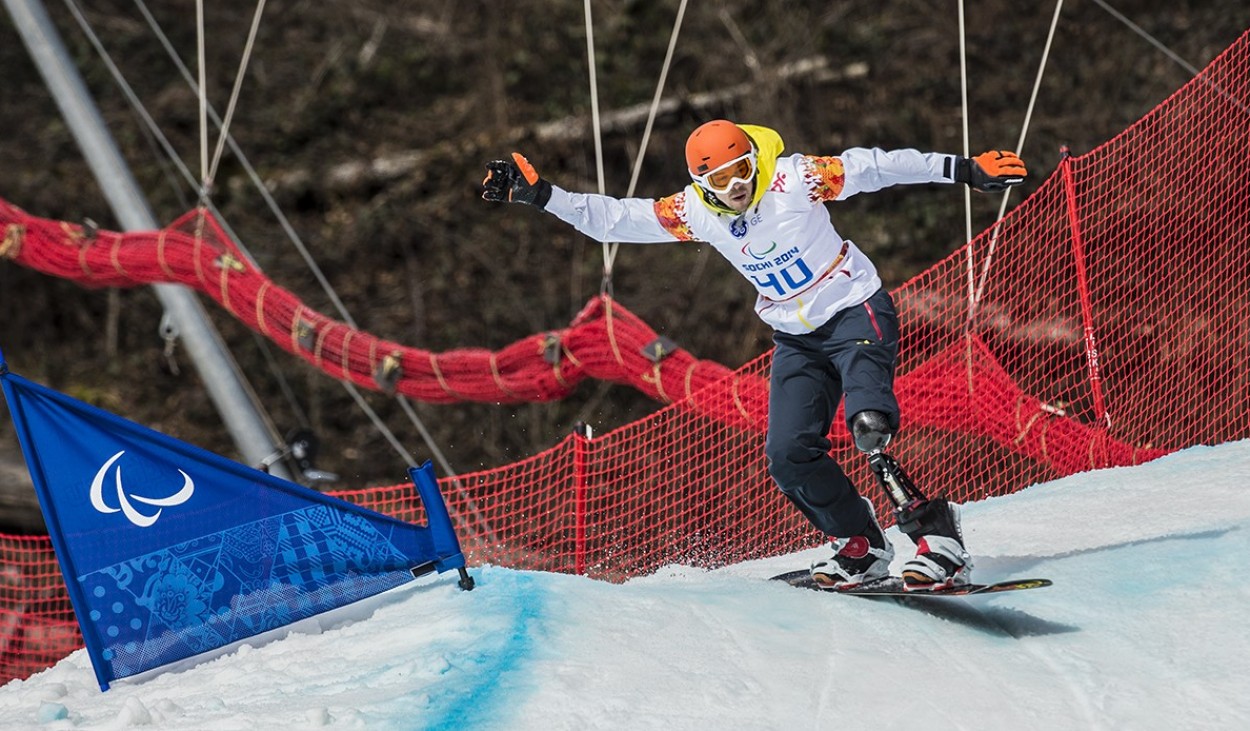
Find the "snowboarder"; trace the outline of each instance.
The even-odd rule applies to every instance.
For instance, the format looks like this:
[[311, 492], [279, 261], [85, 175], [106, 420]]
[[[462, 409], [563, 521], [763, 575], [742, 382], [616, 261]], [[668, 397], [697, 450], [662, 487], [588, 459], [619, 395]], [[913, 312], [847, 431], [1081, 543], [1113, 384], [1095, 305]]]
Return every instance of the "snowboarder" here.
[[[521, 153], [487, 163], [482, 195], [485, 200], [525, 203], [547, 211], [595, 240], [633, 243], [701, 241], [713, 246], [757, 289], [756, 313], [775, 330], [766, 449], [769, 472], [778, 486], [815, 527], [831, 538], [832, 556], [812, 563], [811, 577], [823, 587], [837, 590], [888, 577], [894, 550], [877, 521], [872, 501], [861, 496], [830, 454], [829, 431], [843, 397], [847, 424], [857, 448], [868, 456], [875, 475], [895, 503], [900, 528], [917, 544], [916, 555], [904, 563], [901, 574], [908, 589], [932, 589], [968, 583], [972, 562], [963, 542], [958, 506], [943, 499], [924, 500], [884, 449], [899, 426], [899, 411], [893, 388], [899, 332], [893, 301], [865, 253], [836, 230], [823, 204], [899, 184], [964, 183], [980, 191], [996, 191], [1022, 182], [1027, 169], [1015, 152], [991, 151], [972, 158], [913, 150], [848, 149], [836, 156], [788, 155], [776, 130], [715, 119], [696, 128], [686, 143], [686, 163], [693, 182], [680, 192], [654, 200], [569, 192], [543, 179]], [[890, 492], [890, 482], [912, 488]]]

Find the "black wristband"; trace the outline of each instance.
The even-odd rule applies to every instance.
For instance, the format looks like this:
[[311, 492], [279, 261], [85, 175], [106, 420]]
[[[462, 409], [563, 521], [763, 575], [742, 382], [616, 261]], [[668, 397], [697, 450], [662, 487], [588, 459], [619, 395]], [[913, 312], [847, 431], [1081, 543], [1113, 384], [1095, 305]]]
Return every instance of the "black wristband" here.
[[551, 183], [540, 177], [538, 181], [535, 185], [535, 192], [534, 199], [532, 204], [540, 209], [544, 209], [550, 198], [552, 193], [552, 188]]
[[968, 158], [961, 156], [956, 156], [955, 161], [953, 181], [958, 183], [971, 184], [971, 172], [970, 168], [971, 162]]

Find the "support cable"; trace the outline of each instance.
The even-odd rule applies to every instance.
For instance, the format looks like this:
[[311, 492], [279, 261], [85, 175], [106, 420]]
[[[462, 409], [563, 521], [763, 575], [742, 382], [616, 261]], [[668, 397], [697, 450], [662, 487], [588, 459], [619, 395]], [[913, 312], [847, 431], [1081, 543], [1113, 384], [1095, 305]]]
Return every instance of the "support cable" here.
[[[250, 161], [231, 135], [222, 134], [227, 144], [284, 232], [316, 279], [323, 292], [329, 297], [336, 310], [345, 321], [355, 327], [343, 303], [289, 220], [285, 215]], [[195, 182], [178, 155], [127, 83], [97, 39], [93, 41], [98, 52], [109, 66], [117, 83], [122, 87], [134, 108], [140, 113], [146, 124], [158, 138], [164, 150], [194, 186]], [[161, 27], [142, 0], [136, 0], [136, 5], [190, 88], [198, 94], [198, 85]], [[219, 128], [224, 123], [210, 104], [208, 110], [210, 117]], [[237, 236], [233, 236], [234, 240], [252, 260], [255, 266], [255, 261]], [[210, 201], [210, 209], [216, 213], [223, 226], [227, 226], [226, 222]], [[89, 27], [84, 27], [85, 32], [91, 33]]]
[[249, 61], [253, 53], [255, 40], [265, 6], [267, 0], [259, 0], [234, 84], [224, 120], [220, 125], [220, 131], [214, 154], [205, 181], [205, 190], [210, 191], [217, 172], [230, 126], [236, 107], [238, 98]]
[[[584, 20], [587, 43], [588, 70], [592, 117], [592, 129], [595, 148], [596, 171], [598, 186], [597, 190], [600, 195], [606, 194], [605, 174], [602, 147], [602, 133], [599, 110], [599, 99], [597, 85], [597, 68], [593, 29], [593, 19], [590, 0], [584, 0]], [[604, 266], [601, 284], [601, 294], [611, 295], [611, 263], [610, 244], [606, 242], [601, 243], [604, 259]]]
[[[970, 127], [968, 97], [967, 66], [967, 51], [964, 0], [959, 0], [957, 5], [960, 73], [962, 142], [962, 155], [966, 158], [970, 157]], [[974, 248], [972, 242], [971, 187], [965, 184], [964, 188], [965, 220], [965, 238], [968, 303], [968, 323], [972, 322], [975, 316], [974, 287]], [[965, 338], [965, 357], [968, 393], [972, 393], [975, 386], [973, 362], [974, 362], [971, 338]]]
[[[199, 182], [174, 148], [172, 144], [143, 104], [137, 94], [121, 72], [74, 0], [65, 0], [66, 6], [108, 70], [134, 112], [138, 115], [146, 131], [161, 149], [191, 189], [198, 190]], [[239, 249], [253, 267], [261, 269], [247, 247], [232, 230], [222, 214], [211, 200], [201, 202], [213, 213]], [[198, 86], [188, 69], [183, 64], [182, 71], [192, 90], [198, 94]], [[214, 122], [220, 125], [220, 120], [210, 104], [207, 109]]]
[[[222, 138], [242, 165], [254, 186], [278, 221], [288, 238], [293, 243], [345, 322], [354, 328], [359, 329], [354, 320], [295, 230], [263, 183], [259, 175], [210, 105], [206, 103], [205, 110], [222, 131]], [[74, 0], [64, 0], [71, 12], [127, 99], [173, 163], [192, 187], [197, 187], [197, 182], [116, 65]], [[142, 0], [135, 0], [139, 9], [190, 87], [199, 95], [203, 85], [197, 83], [160, 26]], [[423, 437], [429, 449], [445, 475], [454, 476], [454, 471], [411, 405], [401, 396], [396, 399]], [[412, 457], [376, 415], [367, 412], [374, 424], [407, 464], [413, 465]], [[232, 238], [255, 267], [255, 260], [242, 242], [231, 232]], [[204, 202], [228, 231], [228, 225], [210, 200]], [[347, 381], [339, 381], [358, 404], [362, 399], [358, 393], [353, 393]]]
[[201, 200], [206, 200], [208, 196], [208, 160], [207, 119], [206, 64], [203, 0], [196, 0], [197, 55], [199, 80], [198, 89], [201, 175]]
[[[172, 146], [146, 110], [109, 55], [83, 13], [74, 0], [64, 0], [67, 8], [104, 63], [128, 101], [137, 112], [147, 128], [179, 169], [184, 178], [194, 190], [196, 181], [192, 173], [174, 151]], [[282, 443], [281, 435], [266, 410], [260, 407], [260, 401], [250, 383], [241, 377], [237, 379], [239, 387], [246, 391], [247, 398], [255, 405], [254, 411], [261, 422], [273, 443]], [[243, 371], [223, 344], [222, 347], [223, 357], [229, 357], [229, 366], [237, 374]], [[240, 246], [240, 251], [251, 261], [251, 254], [244, 248]], [[166, 351], [169, 356], [170, 341], [166, 342]]]
[[[209, 111], [214, 121], [221, 129], [221, 136], [241, 165], [289, 240], [293, 244], [327, 296], [341, 319], [355, 330], [360, 328], [294, 228], [243, 151], [226, 128], [226, 122], [220, 119], [210, 105]], [[425, 424], [405, 396], [396, 396], [397, 401], [413, 425], [419, 432], [443, 474], [450, 477], [456, 474]], [[142, 0], [136, 0], [136, 4], [148, 24], [187, 83], [195, 90], [196, 85], [188, 69], [158, 22]], [[386, 440], [408, 464], [412, 465], [411, 454], [403, 448], [390, 430], [375, 415], [370, 418]], [[252, 33], [254, 37], [263, 7], [258, 7]], [[340, 381], [359, 404], [361, 396], [357, 393], [351, 393], [348, 382]], [[166, 145], [167, 151], [172, 151], [172, 146]], [[134, 104], [141, 105], [135, 96]], [[169, 153], [177, 161], [176, 153]], [[155, 121], [149, 121], [149, 125], [155, 126]], [[251, 40], [247, 54], [251, 53]], [[147, 121], [152, 119], [145, 114]]]
[[[970, 157], [970, 130], [968, 102], [967, 65], [967, 53], [964, 0], [958, 0], [958, 26], [960, 77], [963, 156], [966, 158]], [[972, 244], [972, 236], [971, 191], [970, 186], [964, 185], [966, 241], [966, 264], [968, 303], [968, 322], [974, 320], [974, 285], [975, 281], [974, 268], [974, 252]], [[969, 378], [971, 383], [971, 370], [969, 370]]]
[[[960, 76], [962, 131], [962, 153], [965, 158], [970, 157], [970, 129], [968, 95], [967, 64], [967, 50], [964, 0], [958, 0], [958, 27]], [[971, 209], [971, 189], [965, 185], [965, 208], [966, 242], [970, 242], [973, 238]], [[971, 260], [969, 258], [969, 291], [971, 292], [972, 275]], [[971, 256], [971, 248], [968, 255]]]
[[[1095, 0], [1093, 1], [1111, 15], [1187, 71], [1194, 77], [1198, 77], [1201, 73], [1198, 69], [1142, 28], [1134, 23], [1103, 0]], [[1226, 100], [1233, 104], [1244, 113], [1250, 114], [1250, 109], [1241, 101], [1230, 95], [1214, 83], [1208, 80], [1203, 81]]]
[[602, 148], [602, 134], [599, 111], [599, 100], [597, 86], [596, 63], [591, 4], [590, 0], [584, 0], [584, 12], [589, 73], [589, 81], [591, 98], [593, 135], [595, 146], [596, 166], [598, 187], [598, 191], [601, 195], [606, 193], [605, 177]]
[[1197, 76], [1201, 72], [1165, 45], [1103, 0], [1092, 0], [1100, 7], [1138, 35], [1154, 46], [1176, 63], [1186, 70], [1193, 76]]
[[[1018, 153], [1022, 152], [1031, 122], [1031, 118], [1034, 110], [1063, 5], [1063, 0], [1057, 0], [1047, 37], [1019, 137], [1015, 149]], [[1008, 186], [1003, 192], [995, 224], [991, 233], [986, 257], [972, 301], [973, 306], [970, 310], [969, 327], [973, 324], [971, 314], [982, 298], [993, 259], [1002, 222], [1013, 188]]]
[[[648, 115], [639, 151], [635, 160], [626, 197], [633, 197], [653, 127], [662, 97], [667, 77], [675, 51], [688, 0], [682, 0], [677, 13], [659, 78]], [[618, 241], [609, 245], [605, 244], [605, 255], [603, 289], [605, 294], [610, 284], [615, 260], [620, 245]]]
[[415, 461], [393, 433], [385, 424], [377, 413], [363, 397], [356, 385], [345, 379], [339, 380], [345, 389], [378, 430], [410, 467], [417, 466]]
[[[1062, 7], [1063, 0], [1057, 0], [1050, 27], [1016, 149], [1018, 151], [1023, 149], [1056, 30]], [[1103, 0], [1093, 0], [1099, 6], [1163, 53], [1195, 77], [1201, 74], [1199, 70], [1180, 56], [1116, 10]], [[974, 303], [979, 302], [982, 298], [1005, 211], [1013, 189], [1008, 187], [1003, 194], [995, 224], [991, 233], [987, 258], [983, 266], [975, 294]], [[1243, 111], [1249, 111], [1246, 107], [1230, 97], [1212, 83], [1206, 82], [1216, 91], [1235, 104]]]

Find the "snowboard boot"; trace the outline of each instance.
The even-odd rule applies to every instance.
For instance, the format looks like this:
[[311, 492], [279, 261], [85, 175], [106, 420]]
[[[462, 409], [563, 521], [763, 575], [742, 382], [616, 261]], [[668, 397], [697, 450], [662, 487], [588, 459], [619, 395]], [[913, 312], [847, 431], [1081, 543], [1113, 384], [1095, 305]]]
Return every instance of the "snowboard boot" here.
[[918, 506], [899, 509], [899, 524], [917, 544], [917, 555], [905, 562], [901, 569], [905, 590], [937, 590], [970, 583], [972, 560], [963, 543], [959, 507], [942, 499], [921, 502]]
[[864, 534], [842, 538], [833, 538], [831, 544], [834, 554], [829, 559], [813, 562], [810, 569], [812, 578], [817, 585], [826, 590], [837, 590], [849, 588], [888, 577], [891, 562], [894, 556], [894, 549], [878, 524], [872, 503], [866, 499], [871, 520]]

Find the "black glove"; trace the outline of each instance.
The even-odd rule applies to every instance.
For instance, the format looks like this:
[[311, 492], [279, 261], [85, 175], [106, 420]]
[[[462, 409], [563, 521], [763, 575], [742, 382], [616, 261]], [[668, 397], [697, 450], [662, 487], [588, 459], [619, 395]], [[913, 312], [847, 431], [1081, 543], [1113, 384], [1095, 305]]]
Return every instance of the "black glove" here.
[[1027, 171], [1023, 162], [1016, 153], [1009, 151], [989, 151], [972, 158], [958, 157], [956, 161], [954, 181], [962, 182], [977, 190], [987, 192], [998, 191], [1022, 183]]
[[524, 203], [544, 208], [551, 196], [551, 184], [540, 177], [526, 158], [519, 153], [513, 152], [511, 160], [496, 160], [486, 163], [488, 172], [482, 183], [483, 187], [482, 198], [487, 201]]

